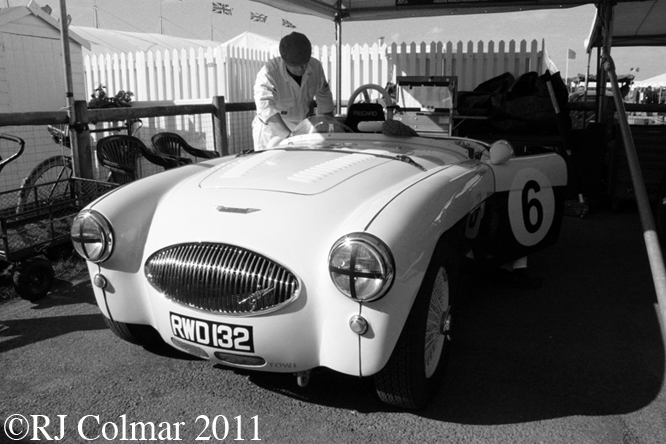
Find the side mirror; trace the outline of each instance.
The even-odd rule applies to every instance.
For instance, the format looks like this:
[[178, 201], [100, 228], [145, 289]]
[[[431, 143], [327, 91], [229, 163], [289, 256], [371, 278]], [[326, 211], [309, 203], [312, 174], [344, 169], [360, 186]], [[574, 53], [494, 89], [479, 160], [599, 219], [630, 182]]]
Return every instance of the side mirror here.
[[509, 159], [513, 157], [514, 151], [511, 145], [508, 141], [504, 140], [500, 140], [493, 143], [490, 148], [490, 162], [494, 165], [498, 165], [506, 163]]

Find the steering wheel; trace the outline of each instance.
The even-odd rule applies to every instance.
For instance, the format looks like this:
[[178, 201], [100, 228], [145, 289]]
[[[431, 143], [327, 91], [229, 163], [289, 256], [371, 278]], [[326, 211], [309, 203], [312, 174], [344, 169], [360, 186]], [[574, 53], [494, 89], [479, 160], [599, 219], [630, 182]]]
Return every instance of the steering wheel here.
[[378, 85], [369, 83], [359, 86], [351, 95], [347, 103], [347, 109], [353, 103], [359, 95], [363, 94], [365, 102], [370, 102], [370, 97], [367, 90], [375, 90], [379, 92], [384, 100], [384, 108], [389, 109], [393, 105], [393, 101], [390, 95], [386, 89]]

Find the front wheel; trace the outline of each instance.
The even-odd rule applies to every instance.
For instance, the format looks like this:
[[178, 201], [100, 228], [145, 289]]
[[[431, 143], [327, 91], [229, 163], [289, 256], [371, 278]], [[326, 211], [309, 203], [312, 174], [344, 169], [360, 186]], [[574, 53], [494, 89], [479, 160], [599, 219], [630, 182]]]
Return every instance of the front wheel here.
[[113, 333], [121, 339], [130, 343], [148, 348], [154, 348], [165, 344], [158, 332], [152, 327], [147, 325], [131, 324], [114, 321], [104, 316], [104, 320], [106, 324]]
[[441, 247], [436, 250], [401, 335], [387, 364], [374, 378], [376, 391], [380, 399], [389, 404], [404, 408], [420, 409], [429, 401], [435, 391], [447, 362], [450, 348], [452, 307], [460, 271], [461, 262], [452, 249]]

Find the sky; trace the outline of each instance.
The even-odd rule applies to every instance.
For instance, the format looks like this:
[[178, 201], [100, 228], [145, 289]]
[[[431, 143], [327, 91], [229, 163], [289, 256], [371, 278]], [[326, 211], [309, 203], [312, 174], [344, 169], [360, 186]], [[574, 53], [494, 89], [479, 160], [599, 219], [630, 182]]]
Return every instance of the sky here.
[[[587, 71], [588, 60], [584, 44], [594, 19], [596, 9], [592, 4], [586, 6], [514, 13], [500, 13], [342, 23], [342, 44], [372, 44], [382, 38], [385, 44], [445, 42], [475, 42], [504, 41], [538, 40], [540, 49], [543, 41], [549, 56], [563, 75], [573, 76]], [[67, 13], [72, 17], [72, 25], [104, 28], [135, 32], [162, 33], [184, 38], [213, 40], [223, 42], [247, 31], [278, 40], [293, 30], [282, 26], [282, 19], [288, 20], [317, 46], [335, 44], [335, 27], [332, 21], [299, 14], [288, 13], [248, 0], [221, 0], [232, 8], [232, 15], [213, 14], [211, 0], [66, 0]], [[632, 48], [615, 48], [611, 51], [618, 74], [635, 74], [637, 82], [666, 72], [666, 48]], [[36, 0], [39, 5], [50, 5], [56, 18], [60, 15], [60, 0]], [[30, 0], [0, 0], [0, 8], [25, 4]], [[264, 14], [268, 17], [265, 23], [250, 21], [250, 12]], [[568, 50], [575, 52], [575, 59], [567, 59]], [[597, 69], [593, 58], [590, 72], [594, 74]]]

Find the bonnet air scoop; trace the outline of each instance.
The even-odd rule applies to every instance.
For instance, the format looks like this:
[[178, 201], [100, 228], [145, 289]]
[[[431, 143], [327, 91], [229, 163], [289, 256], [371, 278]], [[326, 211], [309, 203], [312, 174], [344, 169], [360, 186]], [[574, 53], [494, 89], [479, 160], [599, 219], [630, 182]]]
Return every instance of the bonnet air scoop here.
[[392, 161], [369, 154], [329, 151], [305, 150], [269, 150], [250, 155], [243, 155], [219, 168], [202, 180], [200, 184], [202, 188], [242, 189], [264, 190], [301, 194], [315, 194], [323, 192], [363, 172]]

